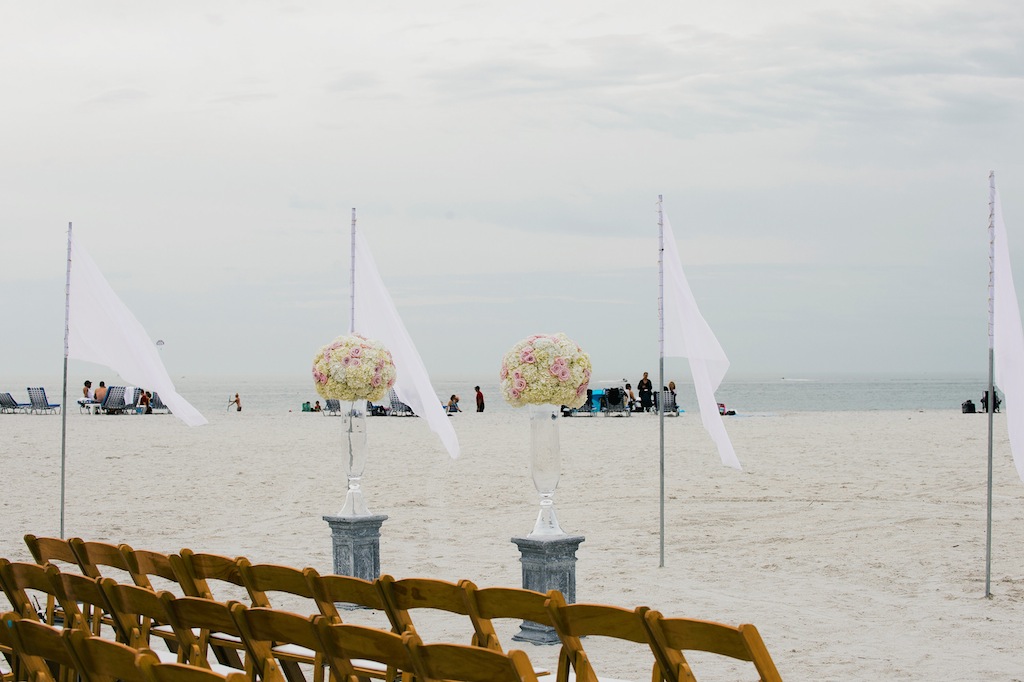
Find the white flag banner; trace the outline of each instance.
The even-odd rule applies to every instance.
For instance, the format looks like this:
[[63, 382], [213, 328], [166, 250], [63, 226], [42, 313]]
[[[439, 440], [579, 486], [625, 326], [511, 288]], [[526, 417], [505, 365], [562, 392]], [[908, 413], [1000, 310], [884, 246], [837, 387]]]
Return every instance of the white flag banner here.
[[178, 394], [159, 356], [157, 348], [142, 326], [113, 290], [85, 248], [72, 237], [69, 285], [68, 336], [67, 354], [69, 358], [92, 362], [106, 366], [121, 376], [127, 382], [159, 394], [162, 401], [176, 417], [189, 426], [198, 426], [208, 423], [203, 415]]
[[371, 252], [360, 232], [355, 234], [355, 332], [383, 342], [391, 353], [395, 363], [397, 376], [394, 388], [400, 400], [409, 405], [416, 414], [426, 420], [431, 430], [438, 435], [452, 459], [459, 457], [460, 448], [456, 433], [430, 381], [429, 375], [419, 354], [401, 319], [381, 278]]
[[663, 302], [664, 352], [666, 356], [684, 357], [688, 360], [696, 392], [702, 423], [718, 449], [723, 464], [737, 469], [741, 467], [723, 423], [714, 395], [729, 366], [729, 361], [711, 329], [701, 314], [683, 271], [674, 235], [667, 215], [662, 213], [664, 253], [663, 258], [664, 284]]
[[1003, 218], [998, 192], [993, 193], [994, 252], [993, 275], [993, 342], [995, 383], [1002, 389], [1004, 396], [1003, 406], [1005, 414], [1012, 456], [1019, 476], [1024, 481], [1024, 335], [1013, 278], [1006, 230]]

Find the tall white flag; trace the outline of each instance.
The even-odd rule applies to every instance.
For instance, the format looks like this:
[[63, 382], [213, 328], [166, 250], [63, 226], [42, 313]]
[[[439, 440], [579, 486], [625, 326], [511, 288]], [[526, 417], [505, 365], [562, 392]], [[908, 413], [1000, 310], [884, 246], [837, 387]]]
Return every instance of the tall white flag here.
[[69, 358], [93, 362], [110, 368], [128, 383], [156, 392], [174, 415], [190, 427], [206, 424], [207, 420], [177, 392], [159, 356], [157, 348], [142, 326], [113, 290], [85, 248], [72, 237], [70, 255], [71, 261], [69, 277], [68, 344], [66, 351]]
[[426, 420], [431, 430], [437, 434], [453, 460], [459, 456], [460, 446], [452, 424], [431, 384], [429, 375], [420, 356], [405, 327], [381, 278], [369, 247], [358, 231], [355, 236], [355, 272], [354, 277], [355, 297], [355, 332], [382, 342], [391, 351], [398, 374], [394, 388], [400, 400], [410, 406], [415, 413]]
[[994, 252], [993, 273], [993, 330], [994, 374], [996, 382], [1004, 393], [1004, 408], [1012, 456], [1019, 476], [1024, 481], [1024, 335], [1012, 272], [1007, 236], [998, 193], [993, 187], [993, 221], [994, 229], [993, 248]]
[[697, 396], [702, 423], [716, 445], [723, 464], [737, 469], [741, 467], [723, 423], [714, 395], [729, 366], [729, 362], [714, 334], [700, 312], [682, 268], [674, 235], [667, 216], [663, 212], [664, 274], [664, 351], [666, 356], [684, 357], [688, 359]]

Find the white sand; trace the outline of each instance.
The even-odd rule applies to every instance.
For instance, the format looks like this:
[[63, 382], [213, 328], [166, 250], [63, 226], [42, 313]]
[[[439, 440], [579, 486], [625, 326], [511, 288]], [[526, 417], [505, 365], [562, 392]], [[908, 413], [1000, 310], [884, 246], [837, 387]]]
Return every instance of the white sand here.
[[[926, 412], [800, 413], [731, 418], [727, 425], [745, 472], [722, 467], [695, 414], [666, 421], [667, 479], [666, 568], [658, 568], [658, 420], [650, 416], [562, 420], [563, 475], [556, 500], [563, 529], [587, 536], [578, 553], [577, 600], [658, 608], [662, 613], [757, 625], [785, 680], [1023, 680], [1024, 661], [1024, 488], [1011, 465], [1001, 416], [997, 416], [992, 599], [985, 599], [986, 418], [949, 411]], [[171, 416], [93, 417], [69, 414], [66, 535], [174, 552], [182, 547], [331, 572], [331, 540], [323, 515], [339, 511], [343, 498], [338, 418], [296, 413], [270, 418], [246, 413], [210, 414], [211, 425], [190, 430]], [[389, 515], [381, 542], [382, 570], [397, 577], [470, 578], [480, 586], [521, 584], [519, 554], [509, 538], [530, 532], [537, 502], [528, 473], [526, 414], [455, 415], [464, 456], [451, 462], [421, 419], [370, 418], [371, 457], [364, 482], [371, 510]], [[59, 534], [60, 417], [2, 415], [0, 433], [4, 451], [0, 554], [12, 560], [29, 560], [22, 536]], [[587, 643], [604, 672], [648, 680], [648, 657], [634, 646]], [[523, 646], [538, 665], [552, 665], [556, 648]], [[443, 622], [441, 635], [466, 640], [461, 624]], [[722, 679], [704, 665], [694, 664], [699, 679]], [[607, 663], [599, 656], [622, 651], [625, 656]]]

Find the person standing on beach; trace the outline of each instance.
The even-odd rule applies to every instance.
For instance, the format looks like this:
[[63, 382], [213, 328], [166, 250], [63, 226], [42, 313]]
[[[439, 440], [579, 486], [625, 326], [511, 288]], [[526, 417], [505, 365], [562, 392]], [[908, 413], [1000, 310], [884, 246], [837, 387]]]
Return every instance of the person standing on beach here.
[[637, 389], [642, 409], [646, 412], [652, 408], [653, 404], [653, 385], [651, 381], [648, 377], [648, 372], [643, 372], [643, 378], [637, 383]]
[[477, 412], [480, 413], [484, 412], [485, 406], [484, 397], [480, 389], [480, 386], [475, 386], [474, 389], [476, 392], [476, 402]]
[[236, 393], [233, 400], [229, 400], [229, 408], [232, 404], [236, 405], [236, 412], [240, 412], [242, 408], [240, 398], [238, 393]]

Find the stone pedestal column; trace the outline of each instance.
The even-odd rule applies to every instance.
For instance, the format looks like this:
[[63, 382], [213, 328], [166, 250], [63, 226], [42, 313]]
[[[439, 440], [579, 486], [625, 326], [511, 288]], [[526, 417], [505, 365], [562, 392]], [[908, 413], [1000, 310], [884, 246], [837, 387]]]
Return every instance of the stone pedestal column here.
[[387, 515], [368, 515], [364, 516], [322, 516], [331, 527], [333, 548], [333, 569], [335, 574], [355, 577], [370, 581], [376, 580], [380, 575], [380, 528]]
[[[555, 535], [551, 536], [515, 536], [510, 540], [518, 546], [521, 554], [523, 588], [544, 593], [552, 589], [559, 590], [564, 596], [567, 603], [575, 603], [576, 595], [576, 552], [579, 546], [586, 538], [581, 535]], [[553, 628], [529, 621], [524, 621], [518, 633], [513, 636], [513, 640], [530, 642], [536, 644], [558, 644], [559, 638]]]

